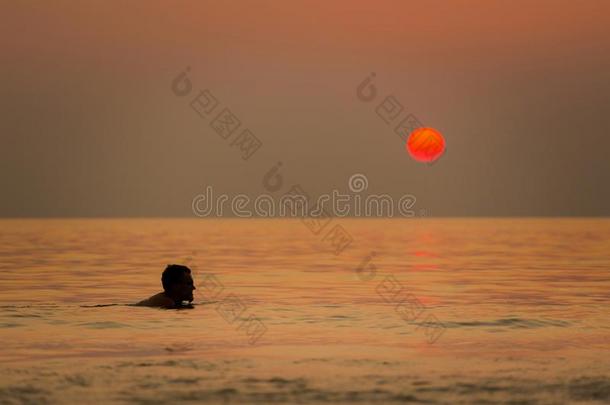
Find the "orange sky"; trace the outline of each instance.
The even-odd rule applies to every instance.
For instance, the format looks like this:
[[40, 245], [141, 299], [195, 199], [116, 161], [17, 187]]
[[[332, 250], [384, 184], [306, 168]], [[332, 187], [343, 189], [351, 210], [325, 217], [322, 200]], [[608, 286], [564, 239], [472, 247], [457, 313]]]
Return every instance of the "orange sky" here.
[[[397, 195], [411, 192], [437, 215], [608, 215], [610, 195], [606, 184], [610, 94], [610, 2], [522, 1], [511, 3], [480, 1], [302, 1], [180, 2], [158, 1], [119, 3], [103, 1], [46, 3], [30, 1], [1, 5], [2, 81], [8, 95], [2, 102], [3, 118], [0, 156], [7, 167], [0, 176], [1, 185], [9, 197], [0, 202], [0, 215], [190, 215], [189, 201], [208, 184], [223, 188], [222, 192], [260, 194], [260, 178], [277, 160], [286, 160], [290, 176], [316, 195], [344, 185], [350, 174], [366, 172], [376, 191]], [[382, 98], [391, 93], [426, 124], [437, 128], [447, 137], [448, 155], [434, 168], [423, 167], [409, 160], [398, 137], [375, 115], [374, 106], [361, 104], [354, 96], [355, 87], [374, 70]], [[170, 80], [186, 66], [191, 66], [194, 86], [209, 89], [264, 141], [264, 147], [257, 159], [244, 163], [217, 139], [207, 123], [196, 122], [188, 107], [169, 91]], [[596, 145], [582, 153], [579, 145]]]

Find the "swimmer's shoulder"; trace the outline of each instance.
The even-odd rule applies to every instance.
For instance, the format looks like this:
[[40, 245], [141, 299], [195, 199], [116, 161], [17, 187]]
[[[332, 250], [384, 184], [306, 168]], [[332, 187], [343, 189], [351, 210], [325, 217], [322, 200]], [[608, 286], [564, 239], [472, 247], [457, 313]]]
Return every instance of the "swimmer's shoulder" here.
[[168, 308], [172, 308], [175, 306], [175, 302], [164, 294], [165, 293], [161, 292], [157, 294], [135, 304], [137, 306], [157, 307]]

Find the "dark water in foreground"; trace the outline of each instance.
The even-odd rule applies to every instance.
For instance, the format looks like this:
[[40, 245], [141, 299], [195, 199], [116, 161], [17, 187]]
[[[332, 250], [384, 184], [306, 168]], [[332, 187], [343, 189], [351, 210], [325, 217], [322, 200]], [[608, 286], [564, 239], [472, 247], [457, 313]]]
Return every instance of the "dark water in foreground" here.
[[[354, 241], [337, 256], [324, 231], [316, 236], [298, 220], [0, 220], [0, 403], [265, 403], [509, 403], [513, 404], [610, 403], [610, 219], [493, 219], [353, 220], [335, 219]], [[193, 270], [197, 287], [194, 309], [176, 311], [134, 307], [128, 305], [159, 291], [161, 271], [167, 263], [187, 263]]]

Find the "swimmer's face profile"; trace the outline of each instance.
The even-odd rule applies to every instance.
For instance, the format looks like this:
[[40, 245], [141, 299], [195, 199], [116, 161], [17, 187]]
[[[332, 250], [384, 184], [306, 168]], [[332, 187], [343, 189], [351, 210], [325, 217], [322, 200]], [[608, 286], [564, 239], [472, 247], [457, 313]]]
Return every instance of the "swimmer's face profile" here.
[[174, 282], [170, 287], [170, 291], [168, 291], [168, 295], [172, 297], [176, 300], [183, 301], [194, 301], [193, 292], [196, 288], [194, 285], [192, 275], [186, 272], [183, 272], [179, 279]]

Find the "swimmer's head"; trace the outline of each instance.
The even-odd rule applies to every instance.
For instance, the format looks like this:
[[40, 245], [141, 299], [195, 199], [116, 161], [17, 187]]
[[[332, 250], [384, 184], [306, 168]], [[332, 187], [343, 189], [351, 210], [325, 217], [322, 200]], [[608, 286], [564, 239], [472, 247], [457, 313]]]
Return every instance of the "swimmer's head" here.
[[193, 291], [196, 289], [191, 276], [191, 270], [187, 267], [182, 265], [172, 264], [167, 266], [163, 273], [161, 279], [165, 294], [176, 302], [185, 301], [193, 301]]

